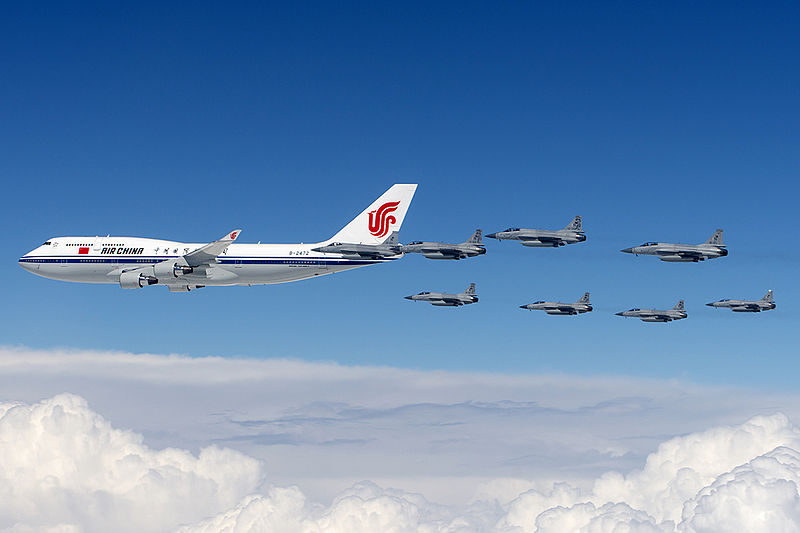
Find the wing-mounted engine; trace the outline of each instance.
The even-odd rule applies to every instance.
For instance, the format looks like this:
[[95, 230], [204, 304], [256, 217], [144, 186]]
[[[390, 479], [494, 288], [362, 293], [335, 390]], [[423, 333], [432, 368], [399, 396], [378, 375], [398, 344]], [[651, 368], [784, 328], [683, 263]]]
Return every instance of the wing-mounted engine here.
[[148, 267], [148, 268], [139, 269], [122, 272], [119, 279], [120, 286], [124, 289], [135, 289], [145, 287], [145, 286], [157, 284], [160, 280], [146, 271], [153, 269]]

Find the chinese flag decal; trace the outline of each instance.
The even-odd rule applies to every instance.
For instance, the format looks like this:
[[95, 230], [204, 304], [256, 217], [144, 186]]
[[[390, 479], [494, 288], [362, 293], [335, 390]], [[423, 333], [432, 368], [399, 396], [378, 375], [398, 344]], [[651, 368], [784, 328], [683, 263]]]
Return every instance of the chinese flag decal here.
[[89, 247], [80, 247], [78, 253], [81, 254], [88, 254], [89, 252]]

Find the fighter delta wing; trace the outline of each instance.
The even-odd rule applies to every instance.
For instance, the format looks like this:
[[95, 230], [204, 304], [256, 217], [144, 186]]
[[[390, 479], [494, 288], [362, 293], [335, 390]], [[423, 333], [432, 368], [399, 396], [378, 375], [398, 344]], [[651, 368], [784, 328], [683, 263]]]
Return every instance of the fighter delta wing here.
[[572, 303], [567, 303], [543, 301], [538, 301], [530, 304], [519, 306], [523, 309], [534, 310], [541, 310], [550, 315], [575, 315], [590, 312], [594, 309], [590, 303], [588, 291], [578, 302]]
[[347, 243], [336, 242], [312, 249], [312, 251], [327, 253], [333, 253], [340, 254], [344, 257], [353, 258], [380, 259], [394, 257], [402, 254], [401, 246], [398, 241], [398, 232], [394, 231], [382, 244], [369, 244]]
[[638, 318], [645, 322], [670, 322], [676, 320], [684, 319], [688, 316], [685, 311], [684, 300], [680, 300], [672, 309], [668, 310], [644, 309], [635, 308], [615, 314], [618, 316]]
[[519, 240], [523, 246], [532, 247], [557, 247], [585, 241], [586, 237], [583, 232], [582, 227], [582, 220], [580, 215], [574, 217], [573, 221], [563, 229], [554, 231], [547, 230], [533, 229], [509, 228], [503, 231], [486, 235], [487, 238], [492, 238], [500, 240]]
[[457, 294], [430, 292], [422, 292], [412, 295], [403, 298], [414, 301], [422, 301], [430, 303], [435, 306], [441, 306], [456, 307], [470, 304], [478, 302], [478, 297], [475, 291], [475, 283], [471, 283], [465, 291]]
[[714, 233], [705, 243], [696, 245], [687, 245], [672, 243], [646, 242], [641, 245], [621, 250], [622, 252], [638, 255], [655, 255], [661, 260], [667, 262], [696, 262], [727, 256], [728, 251], [723, 243], [723, 229], [717, 229]]
[[482, 242], [482, 231], [478, 228], [469, 239], [462, 243], [456, 244], [417, 241], [401, 246], [402, 253], [419, 253], [429, 259], [444, 259], [457, 260], [487, 253]]
[[767, 294], [759, 300], [754, 301], [730, 299], [724, 299], [706, 304], [708, 306], [719, 308], [728, 308], [735, 312], [760, 312], [775, 309], [776, 305], [774, 302], [773, 291], [769, 290]]

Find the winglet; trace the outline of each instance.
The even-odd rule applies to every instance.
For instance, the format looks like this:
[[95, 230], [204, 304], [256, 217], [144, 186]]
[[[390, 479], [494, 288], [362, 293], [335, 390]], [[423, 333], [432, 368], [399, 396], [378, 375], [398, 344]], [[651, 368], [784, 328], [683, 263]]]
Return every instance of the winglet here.
[[239, 236], [242, 230], [240, 229], [235, 229], [220, 239], [218, 240], [221, 241], [228, 241], [232, 242], [236, 240]]
[[184, 259], [189, 266], [195, 267], [212, 263], [221, 254], [239, 237], [242, 229], [237, 229], [230, 232], [218, 240], [205, 245], [185, 255]]

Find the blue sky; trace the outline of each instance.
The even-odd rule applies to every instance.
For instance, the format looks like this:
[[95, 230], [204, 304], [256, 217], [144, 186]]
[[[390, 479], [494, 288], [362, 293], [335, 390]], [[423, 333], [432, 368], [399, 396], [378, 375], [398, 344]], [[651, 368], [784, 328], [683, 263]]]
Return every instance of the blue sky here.
[[[792, 246], [800, 133], [797, 5], [793, 3], [660, 3], [460, 4], [251, 4], [7, 5], [0, 26], [3, 74], [0, 78], [0, 174], [6, 187], [0, 216], [7, 236], [0, 271], [3, 281], [2, 344], [253, 357], [284, 357], [430, 369], [630, 375], [783, 388], [793, 387], [797, 370], [797, 250]], [[16, 259], [51, 235], [144, 235], [202, 243], [242, 226], [242, 242], [310, 242], [329, 237], [394, 182], [420, 183], [400, 240], [463, 240], [478, 226], [490, 233], [511, 226], [561, 228], [576, 214], [583, 215], [588, 242], [556, 250], [525, 249], [512, 243], [487, 242], [488, 255], [462, 262], [435, 262], [416, 257], [305, 282], [254, 288], [210, 288], [188, 294], [61, 283], [32, 276], [16, 266]], [[651, 240], [702, 242], [722, 226], [731, 256], [702, 264], [669, 264], [619, 253], [619, 249]], [[405, 301], [401, 296], [421, 290], [459, 290], [476, 281], [481, 303], [461, 309], [441, 309]], [[576, 300], [589, 289], [596, 312], [578, 317], [550, 317], [517, 308], [536, 299]], [[779, 310], [761, 315], [739, 315], [707, 308], [702, 304], [723, 297], [757, 298], [773, 287]], [[685, 298], [690, 319], [674, 324], [646, 324], [612, 314], [628, 308], [670, 306]]]

